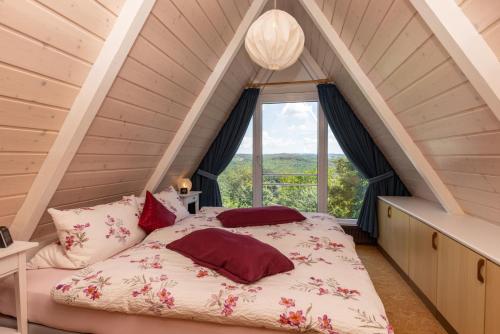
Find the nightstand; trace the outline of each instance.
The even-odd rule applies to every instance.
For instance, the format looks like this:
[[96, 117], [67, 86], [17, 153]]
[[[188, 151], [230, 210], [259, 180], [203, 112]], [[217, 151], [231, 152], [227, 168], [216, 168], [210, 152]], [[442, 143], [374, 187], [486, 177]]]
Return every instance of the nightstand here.
[[8, 328], [0, 327], [0, 334], [9, 333], [16, 333], [27, 334], [28, 329], [27, 314], [27, 303], [26, 280], [26, 251], [36, 247], [39, 243], [33, 242], [16, 241], [6, 248], [0, 248], [0, 278], [13, 274], [15, 279], [16, 310], [17, 322], [17, 331]]
[[188, 210], [189, 212], [194, 214], [198, 213], [199, 209], [199, 195], [203, 192], [199, 191], [191, 191], [186, 194], [178, 194], [183, 204]]

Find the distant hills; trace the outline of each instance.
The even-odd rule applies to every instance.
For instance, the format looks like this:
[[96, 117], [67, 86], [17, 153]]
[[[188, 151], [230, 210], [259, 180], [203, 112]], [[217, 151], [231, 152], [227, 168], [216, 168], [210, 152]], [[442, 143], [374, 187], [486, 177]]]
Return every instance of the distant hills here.
[[[263, 168], [265, 173], [297, 173], [314, 172], [317, 167], [317, 154], [279, 153], [277, 154], [263, 154]], [[252, 154], [236, 154], [229, 168], [236, 168], [246, 166], [251, 166], [252, 162]], [[346, 157], [342, 154], [328, 154], [329, 160], [329, 165], [334, 165], [336, 159]]]

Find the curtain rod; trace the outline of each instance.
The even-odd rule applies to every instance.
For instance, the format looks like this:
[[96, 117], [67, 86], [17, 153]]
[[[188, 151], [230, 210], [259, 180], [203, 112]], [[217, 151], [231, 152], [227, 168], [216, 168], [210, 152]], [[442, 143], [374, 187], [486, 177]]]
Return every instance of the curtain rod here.
[[309, 84], [307, 83], [318, 84], [331, 83], [334, 81], [326, 78], [324, 79], [309, 80], [293, 81], [274, 82], [262, 83], [250, 83], [245, 87], [248, 88], [256, 88], [268, 86], [282, 85], [301, 84]]

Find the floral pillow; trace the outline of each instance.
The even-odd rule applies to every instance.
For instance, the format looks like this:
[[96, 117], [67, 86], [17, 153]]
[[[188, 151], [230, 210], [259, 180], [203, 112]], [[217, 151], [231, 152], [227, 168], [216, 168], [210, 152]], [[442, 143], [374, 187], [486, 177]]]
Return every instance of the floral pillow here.
[[78, 269], [79, 267], [68, 258], [59, 242], [54, 242], [39, 250], [30, 260], [27, 264], [27, 268], [30, 269], [55, 268], [68, 269]]
[[[189, 212], [183, 204], [178, 194], [172, 186], [158, 193], [154, 193], [154, 197], [166, 207], [169, 211], [173, 212], [176, 216], [175, 222], [178, 222], [188, 217], [190, 214]], [[145, 201], [145, 197], [135, 197], [139, 211], [141, 214], [143, 209]], [[130, 198], [133, 196], [125, 196], [124, 199]]]
[[48, 210], [54, 221], [57, 231], [58, 238], [67, 257], [78, 268], [84, 267], [109, 257], [136, 244], [144, 239], [146, 233], [138, 226], [139, 216], [138, 207], [134, 200], [129, 198], [125, 198], [119, 201], [92, 207], [72, 209], [61, 211], [52, 208]]

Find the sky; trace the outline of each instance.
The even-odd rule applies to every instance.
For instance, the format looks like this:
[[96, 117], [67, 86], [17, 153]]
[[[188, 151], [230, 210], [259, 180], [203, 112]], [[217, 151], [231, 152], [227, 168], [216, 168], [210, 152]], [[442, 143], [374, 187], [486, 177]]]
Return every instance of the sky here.
[[[317, 102], [302, 102], [298, 103], [285, 103], [263, 104], [263, 127], [262, 136], [263, 154], [288, 153], [317, 153]], [[252, 154], [252, 146], [253, 124], [251, 122], [237, 153]], [[329, 134], [328, 139], [328, 153], [343, 154], [337, 142], [330, 129], [328, 129]]]

